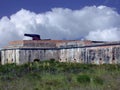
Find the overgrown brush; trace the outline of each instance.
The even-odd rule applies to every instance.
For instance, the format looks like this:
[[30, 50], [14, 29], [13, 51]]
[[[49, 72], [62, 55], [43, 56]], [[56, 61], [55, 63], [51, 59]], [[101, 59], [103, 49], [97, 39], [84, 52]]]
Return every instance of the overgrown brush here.
[[[21, 65], [11, 64], [0, 65], [0, 90], [6, 90], [4, 89], [15, 90], [41, 90], [41, 88], [44, 90], [50, 89], [55, 90], [64, 90], [69, 89], [67, 90], [82, 89], [86, 89], [88, 88], [94, 90], [97, 88], [104, 90], [107, 88], [110, 89], [112, 88], [113, 90], [117, 88], [118, 90], [120, 87], [119, 88], [120, 81], [119, 83], [120, 69], [120, 65], [118, 64], [111, 65], [111, 64], [98, 65], [92, 64], [84, 64], [76, 63], [68, 62], [70, 63], [63, 62], [59, 62], [52, 59], [49, 61], [34, 62], [30, 63]], [[11, 87], [13, 84], [14, 88]], [[23, 85], [23, 88], [19, 88], [22, 87]], [[24, 86], [23, 84], [24, 82]], [[114, 83], [114, 87], [113, 85]], [[85, 88], [84, 86], [85, 84]]]

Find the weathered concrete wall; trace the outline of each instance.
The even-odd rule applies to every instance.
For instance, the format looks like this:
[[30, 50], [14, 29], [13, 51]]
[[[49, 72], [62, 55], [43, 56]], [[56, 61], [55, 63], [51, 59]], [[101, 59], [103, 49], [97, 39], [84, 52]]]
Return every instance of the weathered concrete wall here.
[[109, 64], [120, 63], [120, 46], [118, 45], [114, 46], [105, 46], [93, 47], [77, 48], [65, 49], [61, 49], [59, 54], [60, 58], [59, 60], [62, 62], [67, 62], [65, 61], [69, 62], [73, 62], [86, 63], [102, 64], [104, 63], [108, 64], [109, 62]]
[[14, 63], [19, 64], [19, 50], [2, 50], [1, 53], [1, 64], [10, 63]]
[[108, 63], [112, 64], [110, 63], [120, 63], [120, 46], [118, 45], [114, 45], [116, 46], [103, 46], [97, 47], [87, 48], [87, 60], [90, 61], [94, 61], [92, 62], [99, 64]]
[[110, 63], [120, 63], [120, 42], [107, 42], [103, 43], [103, 42], [96, 43], [89, 41], [77, 41], [71, 40], [73, 41], [65, 40], [42, 40], [38, 41], [25, 40], [21, 41], [15, 41], [10, 43], [6, 48], [1, 50], [1, 62], [2, 64], [9, 63], [14, 63], [21, 64], [29, 62], [33, 62], [36, 59], [40, 60], [40, 61], [53, 59], [58, 60], [61, 62], [70, 62], [87, 63], [93, 63], [97, 64]]
[[61, 49], [59, 52], [59, 61], [64, 62], [81, 62], [80, 56], [81, 54], [81, 50], [83, 49], [79, 48], [71, 48], [69, 49]]
[[34, 62], [35, 59], [41, 60], [40, 61], [53, 59], [58, 60], [58, 51], [56, 50], [38, 50], [34, 49], [36, 50], [20, 50], [19, 54], [20, 52], [20, 60], [19, 58], [20, 62], [19, 60], [20, 64], [21, 64], [29, 62]]
[[34, 50], [27, 49], [23, 50], [25, 49], [22, 50], [16, 49], [11, 50], [13, 49], [9, 50], [2, 50], [1, 53], [1, 59], [2, 57], [1, 63], [3, 64], [8, 63], [12, 63], [23, 64], [29, 62], [34, 62], [35, 59], [39, 59], [40, 61], [53, 59], [58, 60], [59, 54], [58, 55], [58, 50], [51, 50], [53, 49], [49, 50], [41, 50], [37, 49], [39, 50], [33, 49]]

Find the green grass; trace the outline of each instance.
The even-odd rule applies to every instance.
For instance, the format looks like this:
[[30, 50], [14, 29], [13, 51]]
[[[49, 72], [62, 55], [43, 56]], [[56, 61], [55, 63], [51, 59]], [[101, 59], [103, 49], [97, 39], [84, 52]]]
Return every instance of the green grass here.
[[118, 64], [113, 65], [109, 64], [100, 65], [88, 64], [73, 63], [69, 63], [57, 62], [52, 60], [52, 61], [37, 62], [21, 65], [12, 64], [0, 65], [0, 90], [119, 90], [120, 86], [120, 65]]

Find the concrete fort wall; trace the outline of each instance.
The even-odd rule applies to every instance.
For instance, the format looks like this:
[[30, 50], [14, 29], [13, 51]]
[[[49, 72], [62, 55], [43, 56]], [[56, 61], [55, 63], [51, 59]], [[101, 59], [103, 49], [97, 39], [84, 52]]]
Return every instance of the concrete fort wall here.
[[14, 63], [19, 64], [20, 63], [19, 60], [20, 56], [19, 58], [19, 50], [13, 49], [14, 50], [10, 49], [12, 50], [2, 50], [1, 53], [1, 64], [12, 63]]
[[58, 60], [61, 62], [70, 62], [87, 63], [102, 64], [104, 63], [109, 64], [107, 63], [114, 64], [120, 63], [120, 45], [103, 45], [101, 46], [94, 46], [78, 47], [62, 48], [53, 48], [55, 49], [51, 48], [52, 49], [48, 48], [44, 49], [30, 48], [28, 48], [24, 49], [26, 48], [14, 49], [6, 49], [1, 51], [1, 59], [2, 57], [1, 62], [2, 64], [9, 63], [14, 63], [21, 64], [29, 62], [33, 62], [36, 59], [40, 60], [40, 61], [53, 59]]
[[72, 62], [87, 63], [102, 64], [106, 63], [106, 64], [110, 63], [108, 64], [115, 64], [120, 63], [120, 46], [118, 45], [114, 45], [116, 46], [104, 46], [90, 47], [78, 48], [62, 49], [60, 50], [59, 55], [60, 56], [59, 59], [61, 62]]
[[58, 57], [58, 51], [56, 50], [41, 50], [37, 49], [39, 50], [33, 49], [34, 50], [29, 49], [25, 49], [19, 50], [20, 49], [14, 50], [10, 49], [12, 50], [2, 50], [1, 53], [2, 61], [1, 59], [1, 64], [11, 63], [22, 64], [30, 62], [34, 62], [35, 59], [36, 61], [36, 59], [40, 61], [53, 59], [58, 60], [59, 55]]
[[34, 62], [36, 59], [40, 61], [53, 59], [58, 60], [58, 51], [56, 50], [41, 50], [37, 49], [39, 50], [33, 49], [34, 50], [28, 49], [24, 50], [20, 50], [19, 54], [20, 52], [20, 59], [19, 60], [20, 64], [26, 63], [29, 62]]

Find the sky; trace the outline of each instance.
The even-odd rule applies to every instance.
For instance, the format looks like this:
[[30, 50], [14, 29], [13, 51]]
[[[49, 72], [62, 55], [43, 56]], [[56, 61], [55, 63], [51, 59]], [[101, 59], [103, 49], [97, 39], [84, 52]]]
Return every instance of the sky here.
[[120, 40], [119, 36], [120, 32], [120, 1], [118, 0], [0, 0], [0, 47], [2, 47], [8, 43], [9, 42], [15, 40], [24, 40], [29, 39], [31, 38], [24, 37], [24, 33], [37, 34], [41, 35], [41, 38], [46, 39], [50, 38], [51, 39], [67, 40], [84, 39], [90, 40], [107, 41], [118, 41]]
[[6, 16], [10, 16], [11, 14], [15, 13], [21, 9], [22, 8], [38, 13], [45, 12], [51, 10], [51, 8], [56, 8], [54, 7], [58, 8], [56, 7], [68, 8], [74, 10], [82, 8], [86, 6], [90, 6], [97, 5], [95, 6], [104, 5], [110, 7], [116, 8], [119, 13], [120, 9], [120, 1], [118, 0], [0, 0], [0, 17]]

